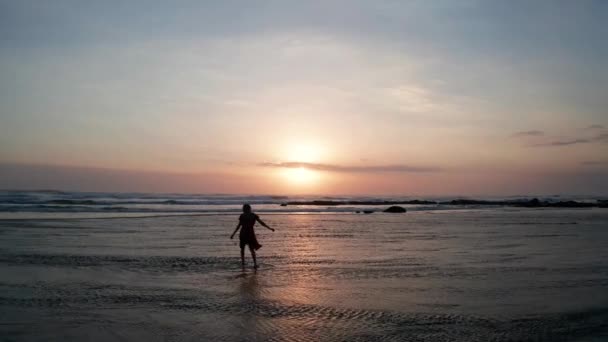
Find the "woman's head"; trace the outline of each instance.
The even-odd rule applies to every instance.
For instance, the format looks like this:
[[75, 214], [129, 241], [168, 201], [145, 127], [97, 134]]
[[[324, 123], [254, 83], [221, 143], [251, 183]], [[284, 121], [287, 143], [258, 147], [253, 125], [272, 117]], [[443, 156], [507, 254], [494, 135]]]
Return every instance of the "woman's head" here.
[[246, 213], [250, 213], [251, 211], [251, 206], [248, 204], [244, 204], [242, 210], [243, 208], [243, 212]]

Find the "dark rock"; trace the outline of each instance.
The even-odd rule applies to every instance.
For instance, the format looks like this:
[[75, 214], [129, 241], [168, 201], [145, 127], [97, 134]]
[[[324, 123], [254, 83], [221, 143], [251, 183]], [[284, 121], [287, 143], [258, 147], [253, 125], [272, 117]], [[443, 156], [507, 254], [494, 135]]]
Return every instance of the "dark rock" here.
[[454, 205], [491, 205], [495, 204], [495, 203], [488, 201], [481, 200], [467, 199], [457, 199], [447, 202], [442, 202], [439, 204]]
[[[513, 206], [526, 207], [540, 207], [548, 205], [544, 202], [542, 202], [537, 198], [535, 198], [528, 201], [519, 201], [513, 202], [511, 203]], [[509, 205], [510, 203], [508, 203], [505, 205]]]
[[383, 211], [383, 212], [390, 213], [405, 213], [406, 211], [406, 209], [402, 207], [398, 206], [392, 206]]
[[336, 206], [342, 204], [338, 201], [324, 200], [313, 200], [315, 201], [293, 202], [288, 202], [288, 204], [294, 204], [307, 205], [326, 206]]
[[419, 204], [424, 204], [429, 205], [438, 204], [434, 201], [416, 200], [395, 201], [381, 200], [359, 201], [354, 200], [348, 201], [319, 200], [315, 200], [311, 201], [290, 201], [285, 204], [292, 205], [314, 205], [323, 206], [354, 205], [396, 205]]
[[401, 204], [405, 204], [422, 205], [433, 205], [438, 203], [434, 201], [424, 200], [412, 200]]
[[280, 206], [285, 207], [287, 206], [287, 203], [281, 203]]
[[550, 207], [567, 208], [587, 208], [595, 206], [593, 203], [582, 202], [572, 201], [559, 201], [561, 202], [551, 203], [549, 205]]
[[364, 210], [363, 213], [366, 214], [370, 214], [375, 212], [372, 210]]

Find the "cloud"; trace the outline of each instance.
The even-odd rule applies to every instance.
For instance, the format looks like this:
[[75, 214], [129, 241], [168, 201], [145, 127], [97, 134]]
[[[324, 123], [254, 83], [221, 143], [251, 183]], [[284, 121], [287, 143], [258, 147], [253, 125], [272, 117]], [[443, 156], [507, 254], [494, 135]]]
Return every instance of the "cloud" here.
[[595, 125], [591, 125], [586, 128], [587, 130], [604, 129], [605, 129], [605, 126], [597, 124], [593, 124]]
[[587, 166], [608, 166], [608, 160], [594, 160], [592, 161], [585, 161], [581, 163], [582, 165]]
[[599, 135], [592, 139], [593, 141], [602, 142], [608, 142], [608, 133], [603, 133]]
[[558, 140], [545, 143], [535, 144], [530, 146], [536, 147], [551, 146], [564, 146], [580, 144], [585, 144], [599, 142], [608, 142], [608, 133], [603, 133], [598, 135], [591, 138], [576, 138], [565, 140]]
[[589, 143], [592, 142], [588, 139], [573, 139], [569, 140], [561, 140], [538, 144], [532, 145], [536, 147], [547, 146], [566, 146], [570, 145], [581, 144]]
[[200, 173], [184, 173], [89, 167], [57, 165], [6, 163], [0, 162], [0, 189], [28, 190], [53, 189], [64, 191], [106, 192], [149, 192], [172, 193], [239, 193], [243, 192], [260, 193], [268, 190], [267, 184], [260, 184], [259, 179], [252, 175], [239, 175], [235, 174], [206, 172]]
[[275, 163], [269, 162], [258, 163], [257, 166], [280, 168], [304, 168], [321, 171], [344, 172], [369, 173], [382, 172], [407, 173], [416, 173], [437, 172], [442, 170], [440, 168], [434, 167], [411, 166], [398, 164], [388, 165], [378, 165], [360, 166], [342, 165], [317, 163], [297, 162], [279, 162]]
[[544, 132], [539, 130], [531, 130], [527, 131], [523, 131], [512, 134], [512, 137], [519, 137], [538, 136], [543, 136], [544, 134]]

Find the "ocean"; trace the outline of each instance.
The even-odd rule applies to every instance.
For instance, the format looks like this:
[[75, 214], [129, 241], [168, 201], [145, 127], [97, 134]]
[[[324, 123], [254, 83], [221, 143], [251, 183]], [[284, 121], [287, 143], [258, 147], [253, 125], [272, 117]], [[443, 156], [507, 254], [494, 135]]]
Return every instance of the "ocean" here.
[[[0, 341], [473, 341], [608, 341], [608, 208], [521, 208], [494, 206], [406, 205], [407, 214], [381, 213], [385, 206], [280, 206], [287, 201], [312, 199], [308, 197], [261, 196], [39, 192], [0, 191]], [[248, 251], [246, 269], [241, 269], [238, 242], [229, 238], [236, 225], [240, 208], [246, 201], [276, 233], [256, 225], [256, 232], [263, 247], [257, 252], [260, 269], [254, 271]], [[373, 214], [356, 214], [357, 210], [374, 210]], [[323, 199], [342, 200], [353, 198], [336, 196]], [[372, 196], [354, 199], [374, 200]]]

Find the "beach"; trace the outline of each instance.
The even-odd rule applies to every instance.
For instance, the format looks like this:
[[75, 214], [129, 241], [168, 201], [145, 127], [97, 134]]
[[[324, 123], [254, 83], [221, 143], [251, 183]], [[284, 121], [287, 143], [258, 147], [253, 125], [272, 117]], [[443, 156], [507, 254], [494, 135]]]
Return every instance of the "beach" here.
[[262, 247], [258, 252], [259, 270], [254, 271], [248, 251], [246, 268], [241, 270], [238, 241], [228, 239], [237, 222], [238, 212], [132, 214], [67, 212], [42, 213], [4, 212], [0, 221], [1, 318], [0, 334], [5, 341], [81, 341], [136, 340], [159, 341], [493, 341], [601, 341], [608, 338], [608, 230], [608, 210], [597, 208], [571, 209], [500, 208], [414, 209], [404, 214], [335, 212], [260, 212], [264, 221], [278, 230], [273, 233], [257, 225], [256, 231]]
[[208, 341], [213, 342], [375, 342], [608, 342], [608, 114], [608, 1], [189, 1], [12, 1], [1, 1], [0, 92], [0, 342]]

